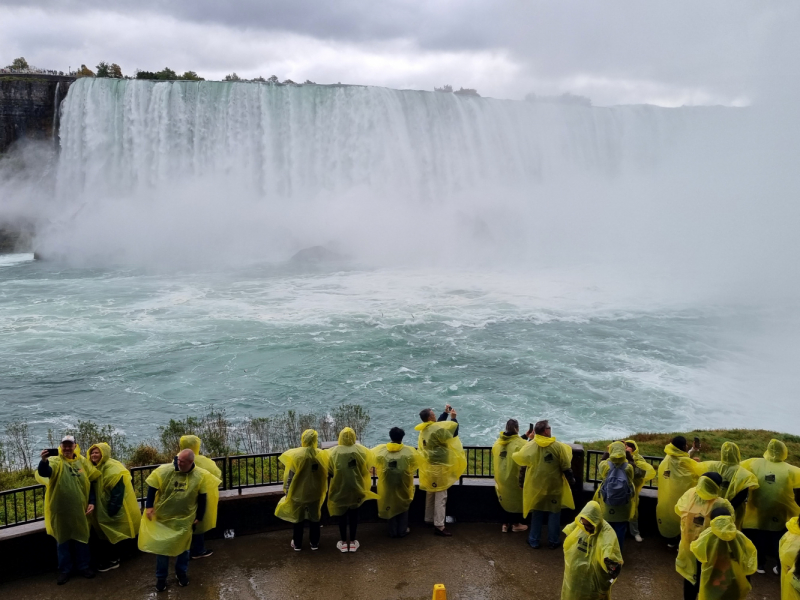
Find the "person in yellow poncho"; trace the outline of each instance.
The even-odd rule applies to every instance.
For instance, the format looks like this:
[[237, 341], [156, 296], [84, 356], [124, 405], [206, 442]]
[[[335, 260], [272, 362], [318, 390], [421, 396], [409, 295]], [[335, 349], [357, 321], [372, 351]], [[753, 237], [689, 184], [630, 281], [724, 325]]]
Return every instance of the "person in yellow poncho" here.
[[378, 495], [371, 491], [372, 481], [370, 474], [370, 469], [374, 461], [372, 451], [357, 442], [355, 431], [349, 427], [345, 427], [339, 434], [338, 445], [325, 451], [328, 455], [328, 469], [332, 478], [329, 485], [327, 506], [330, 515], [339, 517], [340, 542], [337, 543], [337, 548], [342, 552], [356, 552], [360, 546], [356, 536], [357, 532], [359, 507], [367, 500], [377, 499]]
[[779, 542], [786, 529], [785, 525], [790, 519], [799, 515], [798, 497], [800, 493], [800, 468], [785, 462], [788, 456], [788, 449], [784, 443], [772, 438], [762, 458], [752, 458], [742, 462], [742, 466], [757, 477], [758, 487], [750, 488], [742, 527], [744, 532], [754, 543], [758, 551], [758, 573], [765, 573], [767, 559], [771, 557], [777, 560], [779, 553]]
[[721, 448], [721, 456], [719, 461], [707, 461], [700, 464], [706, 472], [718, 472], [722, 477], [722, 496], [730, 501], [735, 511], [734, 519], [737, 528], [741, 529], [745, 512], [745, 505], [748, 495], [749, 489], [758, 487], [758, 480], [752, 473], [740, 465], [741, 459], [741, 454], [738, 446], [732, 442], [724, 442]]
[[544, 420], [536, 423], [534, 427], [534, 439], [526, 444], [512, 456], [513, 460], [525, 469], [520, 471], [520, 477], [524, 478], [523, 493], [523, 518], [532, 513], [528, 544], [536, 550], [540, 547], [542, 525], [546, 517], [547, 521], [549, 548], [554, 549], [560, 545], [560, 515], [563, 508], [574, 509], [575, 505], [569, 483], [576, 483], [571, 469], [572, 451], [571, 447], [551, 437], [552, 431], [548, 421]]
[[624, 549], [624, 541], [627, 530], [628, 524], [635, 510], [634, 500], [635, 496], [634, 467], [628, 461], [628, 455], [624, 443], [617, 441], [609, 445], [609, 458], [600, 463], [598, 477], [602, 481], [595, 494], [594, 499], [601, 507], [603, 511], [603, 519], [610, 525], [617, 535], [620, 551]]
[[710, 526], [711, 512], [718, 508], [724, 508], [732, 515], [734, 511], [728, 500], [720, 497], [722, 478], [719, 473], [704, 473], [698, 480], [697, 486], [690, 489], [681, 496], [674, 509], [680, 520], [681, 536], [676, 565], [676, 569], [684, 579], [684, 596], [685, 600], [696, 597], [699, 592], [700, 580], [700, 571], [699, 564], [691, 549], [691, 544]]
[[[190, 555], [193, 560], [211, 556], [213, 552], [205, 548], [204, 534], [216, 526], [217, 509], [219, 500], [219, 490], [209, 490], [207, 497], [207, 507], [203, 521], [196, 525], [192, 539], [192, 545], [190, 549]], [[222, 473], [214, 460], [200, 454], [201, 446], [201, 439], [194, 435], [186, 435], [181, 437], [179, 443], [180, 449], [191, 449], [195, 456], [195, 465], [205, 470], [215, 477], [221, 479]]]
[[522, 488], [519, 483], [520, 466], [511, 457], [526, 444], [527, 439], [519, 435], [519, 425], [517, 419], [508, 419], [504, 433], [502, 432], [492, 448], [492, 455], [496, 494], [505, 515], [502, 527], [502, 532], [512, 531], [517, 532], [525, 531], [529, 528], [522, 521], [522, 515], [523, 499]]
[[[422, 422], [415, 427], [419, 434], [418, 441], [419, 463], [419, 484], [420, 490], [426, 491], [426, 507], [424, 521], [434, 525], [434, 534], [448, 537], [452, 535], [445, 527], [446, 515], [447, 490], [459, 479], [466, 469], [466, 459], [462, 444], [458, 436], [459, 426], [456, 412], [449, 404], [445, 406], [445, 411], [437, 420], [433, 409], [429, 408], [421, 410], [419, 415]], [[451, 420], [446, 422], [448, 415]]]
[[788, 521], [786, 525], [787, 531], [780, 540], [779, 549], [781, 573], [781, 600], [800, 600], [800, 524], [797, 516]]
[[644, 459], [639, 452], [638, 445], [635, 440], [626, 440], [625, 443], [626, 448], [633, 458], [635, 495], [634, 500], [634, 511], [629, 523], [629, 530], [631, 534], [638, 543], [643, 541], [638, 525], [640, 494], [644, 484], [656, 477], [656, 471], [654, 467]]
[[90, 567], [90, 553], [88, 544], [90, 535], [90, 526], [87, 516], [93, 512], [96, 502], [91, 482], [100, 477], [100, 473], [95, 469], [90, 460], [80, 455], [80, 449], [73, 436], [64, 436], [59, 447], [58, 456], [50, 456], [48, 450], [43, 450], [37, 470], [37, 480], [46, 486], [44, 505], [46, 532], [56, 539], [58, 558], [58, 585], [65, 584], [69, 579], [73, 570], [72, 549], [75, 553], [76, 571], [88, 579], [96, 575]]
[[417, 469], [418, 454], [415, 449], [402, 443], [405, 433], [400, 427], [393, 427], [389, 432], [391, 442], [373, 448], [374, 465], [378, 479], [377, 487], [378, 495], [378, 514], [381, 519], [388, 519], [389, 536], [393, 538], [402, 538], [410, 532], [408, 524], [408, 511], [415, 495], [414, 475]]
[[687, 443], [684, 436], [676, 436], [664, 449], [666, 456], [659, 465], [657, 473], [658, 489], [658, 500], [656, 513], [659, 531], [662, 537], [667, 538], [669, 548], [678, 544], [681, 531], [680, 519], [675, 512], [675, 507], [677, 502], [687, 490], [695, 486], [699, 477], [704, 472], [700, 464], [692, 459], [687, 449]]
[[119, 567], [120, 559], [116, 544], [126, 539], [135, 538], [138, 534], [141, 518], [139, 503], [133, 488], [130, 473], [124, 465], [111, 457], [111, 447], [106, 443], [97, 443], [89, 448], [88, 454], [93, 466], [98, 470], [101, 476], [92, 483], [96, 501], [95, 509], [89, 516], [101, 551], [94, 553], [99, 560], [97, 571], [104, 572]]
[[301, 551], [305, 521], [309, 521], [309, 538], [312, 551], [319, 548], [321, 511], [328, 488], [328, 454], [318, 449], [318, 435], [315, 430], [307, 429], [301, 435], [301, 447], [288, 450], [279, 456], [279, 460], [285, 467], [283, 489], [285, 494], [278, 503], [274, 514], [279, 518], [294, 524], [291, 546], [295, 551]]
[[175, 570], [179, 585], [183, 588], [189, 584], [188, 567], [193, 528], [203, 520], [208, 508], [207, 496], [219, 487], [220, 480], [194, 464], [194, 452], [188, 448], [180, 451], [172, 463], [163, 465], [154, 470], [146, 480], [148, 487], [145, 512], [142, 517], [138, 542], [139, 550], [157, 555], [156, 568], [156, 591], [163, 591], [166, 587], [170, 557], [176, 557]]
[[751, 588], [748, 577], [756, 571], [757, 559], [755, 545], [743, 534], [737, 530], [732, 514], [724, 507], [719, 507], [710, 512], [710, 525], [690, 546], [694, 556], [701, 565], [701, 572], [699, 586], [699, 600], [745, 600]]
[[594, 501], [589, 501], [572, 523], [566, 526], [563, 531], [567, 535], [564, 544], [564, 553], [565, 567], [562, 586], [561, 600], [609, 600], [612, 583], [620, 574], [623, 561], [616, 534], [612, 528], [603, 520], [601, 507]]

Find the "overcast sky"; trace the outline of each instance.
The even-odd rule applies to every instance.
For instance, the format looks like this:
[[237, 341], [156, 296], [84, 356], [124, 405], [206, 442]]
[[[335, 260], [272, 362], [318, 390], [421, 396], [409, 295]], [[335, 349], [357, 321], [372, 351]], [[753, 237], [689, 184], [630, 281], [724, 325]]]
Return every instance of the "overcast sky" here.
[[0, 0], [0, 67], [23, 55], [32, 65], [64, 71], [84, 63], [92, 69], [102, 60], [119, 63], [126, 74], [168, 66], [179, 72], [192, 69], [207, 79], [219, 79], [234, 71], [243, 77], [270, 76], [327, 83], [337, 82], [429, 90], [444, 83], [475, 88], [484, 96], [518, 99], [530, 92], [546, 95], [568, 92], [589, 96], [595, 104], [651, 103], [669, 106], [688, 104], [747, 105], [781, 89], [787, 77], [797, 78], [800, 4], [797, 0], [670, 0], [661, 2], [640, 0], [187, 0]]

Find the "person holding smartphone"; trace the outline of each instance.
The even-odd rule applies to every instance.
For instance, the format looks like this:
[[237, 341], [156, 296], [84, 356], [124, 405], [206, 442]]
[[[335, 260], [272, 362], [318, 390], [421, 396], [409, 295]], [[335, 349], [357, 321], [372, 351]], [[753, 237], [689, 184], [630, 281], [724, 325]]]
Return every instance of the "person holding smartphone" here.
[[[91, 483], [101, 475], [88, 459], [80, 455], [80, 450], [73, 436], [64, 436], [58, 449], [46, 449], [41, 452], [41, 461], [37, 468], [37, 480], [46, 486], [45, 497], [45, 523], [47, 533], [56, 539], [58, 559], [58, 586], [68, 582], [74, 570], [86, 578], [93, 578], [96, 574], [90, 567], [90, 553], [88, 544], [90, 535], [90, 525], [87, 515], [91, 514], [95, 507], [95, 498]], [[73, 563], [73, 552], [76, 558]]]

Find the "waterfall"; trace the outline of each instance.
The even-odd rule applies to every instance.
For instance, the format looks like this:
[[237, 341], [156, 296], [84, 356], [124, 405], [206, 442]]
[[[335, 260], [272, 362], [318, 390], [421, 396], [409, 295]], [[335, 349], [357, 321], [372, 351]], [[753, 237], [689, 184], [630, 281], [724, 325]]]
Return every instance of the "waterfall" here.
[[51, 133], [51, 137], [54, 141], [56, 148], [58, 145], [58, 140], [57, 133], [58, 135], [59, 115], [60, 83], [60, 81], [56, 82], [54, 97], [54, 109], [53, 116]]

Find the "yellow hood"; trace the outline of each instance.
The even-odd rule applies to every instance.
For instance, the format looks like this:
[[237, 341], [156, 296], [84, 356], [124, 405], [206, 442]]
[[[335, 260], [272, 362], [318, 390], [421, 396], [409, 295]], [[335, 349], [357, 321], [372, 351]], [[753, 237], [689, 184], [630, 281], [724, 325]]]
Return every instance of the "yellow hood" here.
[[185, 435], [180, 438], [180, 450], [189, 449], [193, 451], [195, 455], [199, 455], [201, 448], [201, 442], [200, 438], [194, 435]]
[[721, 516], [711, 520], [710, 527], [714, 535], [725, 541], [731, 541], [737, 537], [737, 530], [732, 516]]
[[610, 460], [616, 464], [623, 464], [626, 460], [626, 451], [625, 446], [623, 442], [614, 442], [608, 447], [610, 458]]
[[423, 431], [425, 429], [429, 426], [434, 424], [435, 422], [431, 421], [428, 421], [420, 423], [419, 424], [415, 426], [415, 430], [419, 431]]
[[302, 447], [308, 447], [317, 448], [318, 442], [318, 435], [316, 431], [312, 429], [307, 429], [302, 433], [301, 438], [301, 443]]
[[696, 492], [702, 499], [707, 501], [719, 497], [720, 491], [720, 486], [710, 478], [705, 476], [701, 476], [698, 481], [696, 488]]
[[92, 448], [98, 448], [102, 453], [101, 459], [96, 466], [98, 468], [107, 462], [111, 457], [111, 449], [109, 445], [105, 442], [101, 442], [93, 445], [89, 449], [86, 456], [91, 459]]
[[773, 438], [769, 443], [766, 451], [763, 456], [771, 462], [784, 462], [788, 456], [788, 449], [784, 443]]
[[595, 528], [594, 533], [588, 535], [593, 535], [599, 532], [603, 521], [602, 516], [602, 510], [599, 504], [595, 501], [588, 502], [575, 519], [575, 523], [582, 529], [583, 529], [579, 519], [583, 518], [590, 522]]
[[639, 452], [638, 443], [634, 440], [625, 440], [625, 444], [629, 446], [633, 447], [633, 449], [632, 454], [633, 454], [635, 458], [636, 456]]
[[59, 444], [58, 450], [58, 454], [61, 459], [69, 462], [73, 462], [81, 457], [80, 450], [81, 452], [80, 446], [75, 442], [73, 454], [73, 459], [66, 459], [63, 454], [61, 446]]
[[518, 434], [511, 434], [509, 435], [504, 432], [501, 432], [496, 442], [501, 445], [507, 445], [508, 443], [516, 438], [520, 438]]
[[667, 455], [675, 457], [687, 457], [689, 456], [687, 452], [681, 450], [676, 447], [671, 443], [665, 447], [664, 451]]
[[726, 442], [722, 445], [721, 452], [721, 462], [727, 465], [732, 466], [738, 465], [741, 461], [741, 453], [739, 448], [734, 442]]
[[389, 452], [396, 452], [400, 451], [403, 447], [403, 443], [398, 443], [390, 442], [386, 444], [386, 447]]
[[338, 439], [338, 444], [341, 446], [353, 446], [356, 442], [356, 435], [354, 430], [349, 427], [345, 427], [340, 433]]
[[539, 446], [543, 448], [552, 445], [556, 441], [556, 437], [547, 437], [537, 434], [536, 433], [534, 440]]

